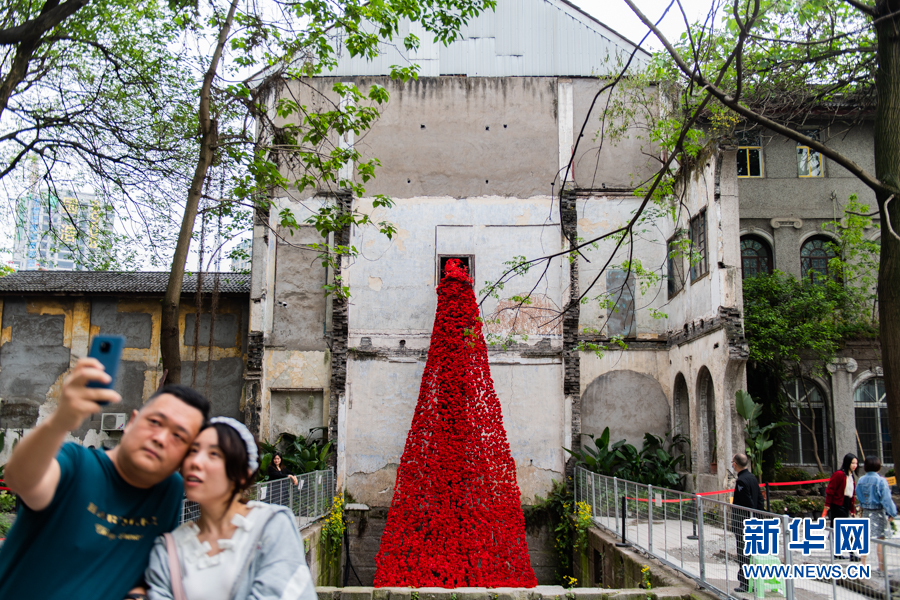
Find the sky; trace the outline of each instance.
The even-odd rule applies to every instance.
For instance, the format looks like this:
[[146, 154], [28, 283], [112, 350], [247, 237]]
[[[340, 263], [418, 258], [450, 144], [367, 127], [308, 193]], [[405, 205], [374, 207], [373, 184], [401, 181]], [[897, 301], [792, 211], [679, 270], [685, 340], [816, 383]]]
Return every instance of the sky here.
[[[569, 0], [574, 4], [631, 41], [637, 43], [649, 30], [634, 14], [623, 0]], [[663, 33], [673, 42], [686, 29], [683, 18], [676, 3], [665, 17], [660, 27]], [[704, 19], [709, 11], [713, 0], [680, 0], [691, 23]], [[644, 14], [655, 22], [665, 10], [672, 0], [633, 0]], [[649, 50], [661, 50], [662, 46], [652, 33], [643, 46]]]

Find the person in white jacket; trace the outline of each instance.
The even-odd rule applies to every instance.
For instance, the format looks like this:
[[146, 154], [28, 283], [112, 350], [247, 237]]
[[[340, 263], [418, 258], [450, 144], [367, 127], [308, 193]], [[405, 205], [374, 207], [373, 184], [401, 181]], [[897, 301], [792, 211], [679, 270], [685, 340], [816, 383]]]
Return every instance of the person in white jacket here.
[[195, 522], [185, 523], [170, 534], [158, 538], [152, 550], [145, 577], [150, 600], [317, 600], [314, 583], [304, 557], [304, 547], [291, 512], [284, 507], [242, 500], [242, 492], [253, 482], [258, 466], [258, 446], [247, 428], [235, 419], [219, 417], [210, 421], [211, 426], [197, 436], [182, 466], [186, 497], [200, 505], [200, 518]]

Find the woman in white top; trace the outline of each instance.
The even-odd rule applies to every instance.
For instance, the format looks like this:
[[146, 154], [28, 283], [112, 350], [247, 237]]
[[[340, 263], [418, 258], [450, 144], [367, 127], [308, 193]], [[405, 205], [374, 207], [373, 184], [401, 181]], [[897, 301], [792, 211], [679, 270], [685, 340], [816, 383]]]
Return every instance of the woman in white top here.
[[316, 600], [317, 596], [304, 554], [304, 547], [291, 512], [284, 507], [242, 500], [242, 493], [254, 480], [258, 466], [258, 446], [247, 428], [235, 419], [217, 417], [198, 435], [182, 465], [186, 496], [200, 505], [200, 518], [195, 522], [185, 523], [173, 532], [157, 539], [145, 576], [150, 600], [243, 600], [247, 599]]

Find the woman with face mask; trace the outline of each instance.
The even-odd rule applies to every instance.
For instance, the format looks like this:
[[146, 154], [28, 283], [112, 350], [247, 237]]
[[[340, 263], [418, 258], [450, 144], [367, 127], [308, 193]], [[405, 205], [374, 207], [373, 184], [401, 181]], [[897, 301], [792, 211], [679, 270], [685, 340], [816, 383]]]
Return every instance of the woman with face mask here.
[[258, 466], [258, 446], [247, 428], [235, 419], [216, 417], [195, 439], [182, 466], [186, 497], [200, 505], [200, 517], [157, 539], [145, 576], [150, 600], [213, 600], [276, 599], [317, 600], [314, 584], [304, 558], [304, 548], [292, 513], [284, 507], [242, 500], [242, 492], [254, 482]]

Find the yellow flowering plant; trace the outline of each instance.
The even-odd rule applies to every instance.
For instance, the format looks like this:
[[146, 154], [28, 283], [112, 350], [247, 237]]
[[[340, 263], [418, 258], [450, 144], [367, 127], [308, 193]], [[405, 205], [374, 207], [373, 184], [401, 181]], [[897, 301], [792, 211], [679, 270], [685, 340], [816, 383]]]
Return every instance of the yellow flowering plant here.
[[322, 539], [326, 546], [328, 553], [334, 557], [338, 556], [342, 547], [343, 537], [346, 528], [346, 524], [344, 520], [344, 499], [342, 495], [337, 495], [334, 499], [330, 512], [326, 518], [322, 531]]

